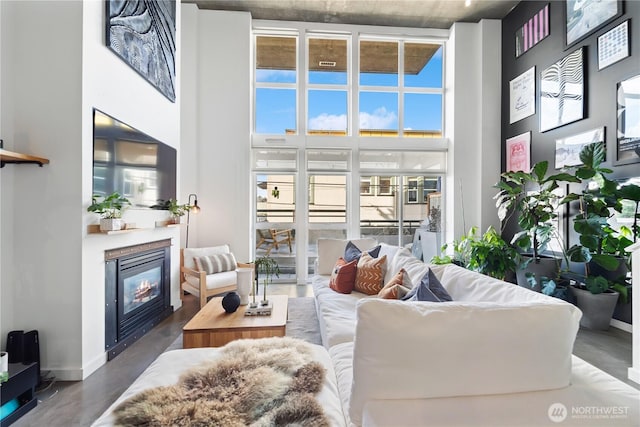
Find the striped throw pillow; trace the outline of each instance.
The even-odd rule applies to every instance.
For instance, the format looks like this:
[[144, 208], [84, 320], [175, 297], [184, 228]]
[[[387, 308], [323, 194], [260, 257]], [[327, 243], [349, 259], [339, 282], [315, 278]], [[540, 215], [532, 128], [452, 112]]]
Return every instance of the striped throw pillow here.
[[236, 269], [237, 265], [234, 255], [231, 253], [226, 254], [220, 254], [198, 257], [194, 257], [194, 262], [198, 271], [205, 271], [207, 275], [217, 273], [234, 270]]

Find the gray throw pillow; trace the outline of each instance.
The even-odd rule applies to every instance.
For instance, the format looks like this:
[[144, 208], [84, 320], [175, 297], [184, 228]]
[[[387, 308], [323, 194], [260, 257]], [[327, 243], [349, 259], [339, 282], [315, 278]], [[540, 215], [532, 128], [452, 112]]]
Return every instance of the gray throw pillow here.
[[439, 302], [452, 301], [451, 297], [446, 290], [435, 276], [431, 269], [428, 269], [427, 273], [422, 277], [420, 284], [416, 285], [403, 299], [405, 301], [424, 301]]
[[[363, 252], [355, 245], [350, 240], [345, 247], [345, 252], [343, 257], [345, 261], [350, 262], [356, 259], [359, 259]], [[378, 258], [381, 247], [381, 245], [378, 245], [373, 248], [367, 251], [366, 252], [373, 258]]]

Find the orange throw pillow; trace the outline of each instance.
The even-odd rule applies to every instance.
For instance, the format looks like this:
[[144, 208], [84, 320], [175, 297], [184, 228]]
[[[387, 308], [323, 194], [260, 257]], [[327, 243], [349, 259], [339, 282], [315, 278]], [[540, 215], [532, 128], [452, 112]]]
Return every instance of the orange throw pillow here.
[[355, 284], [354, 290], [370, 295], [376, 295], [382, 288], [384, 273], [384, 268], [386, 261], [386, 255], [380, 258], [373, 258], [367, 252], [364, 252], [358, 261]]
[[390, 287], [386, 287], [378, 293], [378, 297], [385, 299], [402, 299], [410, 290], [410, 289], [400, 284], [395, 284]]
[[353, 291], [356, 277], [357, 259], [347, 263], [342, 257], [337, 260], [331, 275], [329, 284], [331, 289], [337, 292], [347, 294], [351, 293]]
[[402, 267], [395, 276], [391, 278], [391, 280], [383, 286], [378, 296], [382, 297], [381, 293], [387, 289], [392, 287], [395, 285], [402, 285], [411, 289], [412, 285], [409, 277], [405, 270]]

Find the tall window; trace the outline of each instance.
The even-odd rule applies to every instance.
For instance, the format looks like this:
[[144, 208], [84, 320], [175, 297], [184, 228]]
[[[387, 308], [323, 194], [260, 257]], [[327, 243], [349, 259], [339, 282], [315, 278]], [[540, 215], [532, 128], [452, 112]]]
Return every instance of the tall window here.
[[308, 83], [307, 102], [308, 114], [307, 133], [313, 135], [322, 135], [343, 136], [348, 134], [348, 57], [347, 40], [343, 38], [315, 37], [308, 37]]
[[256, 36], [255, 96], [255, 127], [256, 133], [265, 134], [297, 134], [297, 98], [296, 84], [297, 80], [297, 38], [293, 37], [271, 36]]

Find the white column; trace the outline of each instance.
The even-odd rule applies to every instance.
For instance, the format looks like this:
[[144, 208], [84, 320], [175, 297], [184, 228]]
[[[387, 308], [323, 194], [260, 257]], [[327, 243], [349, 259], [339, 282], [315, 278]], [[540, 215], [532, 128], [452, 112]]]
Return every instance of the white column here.
[[638, 285], [639, 289], [636, 290], [632, 289], [632, 326], [633, 330], [632, 337], [632, 366], [628, 370], [628, 375], [629, 379], [637, 383], [640, 383], [640, 242], [639, 242], [627, 248], [632, 254], [632, 283]]

